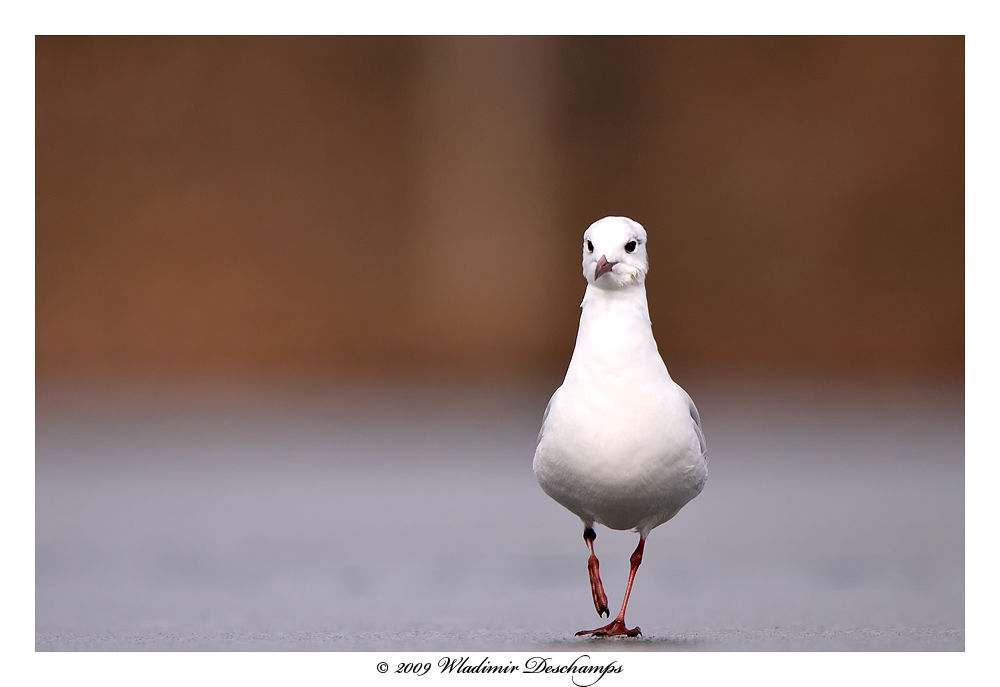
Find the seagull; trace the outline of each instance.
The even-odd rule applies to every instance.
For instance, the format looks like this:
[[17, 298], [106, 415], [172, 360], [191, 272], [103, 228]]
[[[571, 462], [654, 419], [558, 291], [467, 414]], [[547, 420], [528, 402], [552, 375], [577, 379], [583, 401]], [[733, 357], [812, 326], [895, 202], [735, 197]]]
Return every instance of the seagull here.
[[689, 395], [671, 379], [652, 334], [644, 282], [648, 270], [647, 235], [641, 224], [624, 217], [606, 217], [592, 224], [583, 235], [583, 274], [587, 281], [576, 345], [562, 385], [555, 391], [544, 412], [533, 461], [534, 474], [543, 491], [582, 520], [584, 540], [589, 550], [588, 568], [593, 599], [599, 617], [610, 616], [594, 550], [595, 522], [614, 530], [635, 530], [640, 539], [630, 559], [630, 571], [620, 612], [606, 627], [576, 632], [576, 636], [641, 636], [640, 628], [627, 629], [624, 617], [635, 574], [642, 560], [645, 541], [651, 530], [674, 517], [682, 507], [700, 493], [707, 479], [707, 451], [699, 413]]

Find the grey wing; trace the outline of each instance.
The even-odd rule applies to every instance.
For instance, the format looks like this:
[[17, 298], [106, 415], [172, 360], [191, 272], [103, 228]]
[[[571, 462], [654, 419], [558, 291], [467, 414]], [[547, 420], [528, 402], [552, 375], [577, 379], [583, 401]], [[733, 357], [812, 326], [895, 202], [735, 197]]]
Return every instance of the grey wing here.
[[682, 388], [678, 386], [680, 390], [687, 402], [689, 411], [694, 424], [695, 430], [699, 440], [701, 455], [707, 459], [707, 447], [699, 413], [692, 399]]

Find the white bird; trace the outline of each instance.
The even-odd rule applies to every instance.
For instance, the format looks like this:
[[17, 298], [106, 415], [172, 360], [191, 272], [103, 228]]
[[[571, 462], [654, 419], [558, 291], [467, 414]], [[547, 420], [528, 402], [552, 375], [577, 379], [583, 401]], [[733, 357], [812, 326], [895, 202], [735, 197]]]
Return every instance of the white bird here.
[[624, 614], [649, 531], [675, 516], [682, 507], [701, 492], [707, 478], [707, 453], [699, 414], [688, 394], [670, 378], [653, 338], [644, 283], [648, 268], [646, 232], [640, 224], [624, 217], [606, 217], [589, 226], [583, 237], [583, 273], [588, 282], [575, 347], [563, 384], [555, 391], [544, 413], [533, 462], [534, 473], [543, 491], [583, 520], [584, 538], [590, 552], [588, 567], [594, 604], [599, 616], [610, 616], [594, 550], [595, 522], [616, 530], [635, 530], [641, 539], [630, 559], [630, 571], [620, 614], [605, 627], [576, 633], [598, 636], [641, 635], [640, 628], [627, 629]]

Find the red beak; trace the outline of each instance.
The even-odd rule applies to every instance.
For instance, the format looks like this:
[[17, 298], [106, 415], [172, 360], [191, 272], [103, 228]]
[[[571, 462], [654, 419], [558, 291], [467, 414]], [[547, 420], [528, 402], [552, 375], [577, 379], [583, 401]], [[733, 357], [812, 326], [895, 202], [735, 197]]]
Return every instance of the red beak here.
[[618, 263], [614, 262], [607, 262], [606, 256], [602, 255], [596, 264], [595, 277], [595, 281], [603, 274], [612, 271], [612, 267]]

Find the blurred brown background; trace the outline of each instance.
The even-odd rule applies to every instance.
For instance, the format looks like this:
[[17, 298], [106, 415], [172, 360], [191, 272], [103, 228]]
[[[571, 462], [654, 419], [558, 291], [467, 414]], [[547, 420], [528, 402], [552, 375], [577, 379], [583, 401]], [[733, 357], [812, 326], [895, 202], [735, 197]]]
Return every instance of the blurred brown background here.
[[610, 213], [631, 216], [649, 231], [651, 270], [647, 284], [654, 330], [670, 369], [961, 377], [964, 365], [964, 37], [760, 38], [433, 38], [429, 37], [219, 38], [38, 37], [36, 41], [36, 366], [37, 374], [290, 374], [421, 373], [494, 376], [560, 374], [569, 360], [585, 281], [580, 274], [580, 235], [590, 223]]

